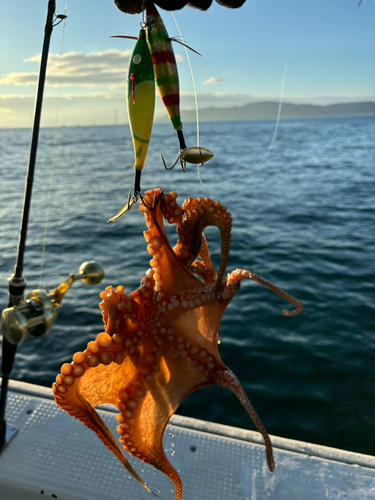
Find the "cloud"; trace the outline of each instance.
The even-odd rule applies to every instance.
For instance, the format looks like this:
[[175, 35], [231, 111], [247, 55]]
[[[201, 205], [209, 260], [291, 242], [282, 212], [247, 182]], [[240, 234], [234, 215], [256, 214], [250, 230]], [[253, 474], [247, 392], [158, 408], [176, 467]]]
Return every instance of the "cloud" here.
[[[121, 123], [127, 123], [127, 113], [125, 92], [102, 93], [98, 92], [88, 94], [70, 93], [59, 98], [59, 106], [57, 107], [57, 99], [56, 95], [44, 95], [41, 122], [41, 127], [56, 127], [57, 110], [58, 108], [58, 122], [59, 126], [82, 125], [105, 125]], [[35, 103], [35, 95], [21, 96], [8, 95], [0, 97], [0, 128], [23, 127], [31, 127], [33, 122], [33, 114]], [[11, 110], [9, 112], [1, 112], [1, 109]]]
[[204, 85], [207, 85], [216, 84], [220, 82], [224, 81], [224, 79], [219, 77], [211, 77], [203, 82]]
[[[126, 79], [128, 63], [132, 52], [131, 50], [121, 51], [115, 49], [105, 50], [107, 51], [87, 53], [70, 52], [63, 55], [61, 64], [61, 56], [57, 54], [49, 54], [46, 82], [46, 86], [52, 87], [56, 87], [60, 85], [64, 87], [69, 86], [90, 88], [101, 87], [106, 87], [111, 89], [124, 87]], [[36, 84], [38, 75], [38, 72], [16, 72], [7, 74], [0, 76], [0, 85], [22, 85], [27, 86]], [[25, 60], [25, 62], [35, 63], [40, 61], [40, 55]]]

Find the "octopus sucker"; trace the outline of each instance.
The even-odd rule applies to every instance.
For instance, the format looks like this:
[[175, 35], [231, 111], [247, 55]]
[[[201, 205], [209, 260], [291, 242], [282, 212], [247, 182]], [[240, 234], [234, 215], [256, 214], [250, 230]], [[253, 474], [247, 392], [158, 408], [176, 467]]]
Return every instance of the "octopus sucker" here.
[[[163, 193], [159, 188], [146, 192], [139, 207], [145, 218], [147, 230], [143, 233], [150, 258], [150, 266], [137, 289], [128, 295], [120, 284], [115, 288], [110, 286], [100, 293], [104, 331], [87, 344], [87, 348], [73, 355], [71, 363], [64, 363], [53, 386], [56, 401], [59, 406], [94, 431], [126, 468], [144, 487], [148, 488], [129, 463], [121, 449], [142, 461], [152, 465], [167, 475], [175, 487], [175, 500], [182, 500], [182, 486], [178, 473], [169, 462], [163, 448], [163, 435], [168, 422], [179, 406], [192, 392], [204, 386], [216, 384], [230, 390], [238, 399], [264, 439], [268, 467], [272, 472], [275, 468], [271, 441], [263, 424], [255, 411], [236, 376], [221, 360], [218, 349], [218, 332], [222, 316], [226, 308], [238, 291], [241, 280], [250, 279], [264, 286], [295, 306], [292, 311], [284, 311], [284, 315], [295, 315], [303, 309], [299, 301], [269, 282], [247, 270], [237, 269], [224, 276], [228, 260], [232, 220], [227, 208], [215, 200], [189, 197], [182, 205], [178, 205], [176, 193]], [[203, 229], [211, 225], [219, 228], [221, 239], [221, 258], [218, 274], [213, 268]], [[95, 410], [96, 405], [108, 403], [118, 407], [117, 425], [118, 443]], [[177, 244], [172, 249], [164, 230], [164, 221], [175, 224], [178, 236]]]

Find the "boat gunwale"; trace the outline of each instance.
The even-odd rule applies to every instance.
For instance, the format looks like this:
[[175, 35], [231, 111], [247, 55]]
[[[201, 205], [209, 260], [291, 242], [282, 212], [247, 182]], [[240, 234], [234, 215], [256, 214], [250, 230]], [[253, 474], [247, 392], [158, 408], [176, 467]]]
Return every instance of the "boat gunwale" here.
[[[275, 450], [277, 449], [305, 455], [312, 459], [316, 458], [334, 461], [352, 465], [375, 469], [375, 456], [367, 455], [326, 446], [271, 435], [272, 444]], [[262, 437], [258, 432], [240, 428], [179, 415], [174, 414], [171, 419], [171, 425], [197, 432], [201, 432], [218, 436], [256, 444], [263, 445]], [[54, 399], [53, 392], [50, 388], [11, 379], [9, 382], [9, 391], [25, 395], [52, 400]], [[112, 413], [116, 413], [119, 411], [113, 406], [104, 404], [97, 407], [100, 411], [106, 411]]]

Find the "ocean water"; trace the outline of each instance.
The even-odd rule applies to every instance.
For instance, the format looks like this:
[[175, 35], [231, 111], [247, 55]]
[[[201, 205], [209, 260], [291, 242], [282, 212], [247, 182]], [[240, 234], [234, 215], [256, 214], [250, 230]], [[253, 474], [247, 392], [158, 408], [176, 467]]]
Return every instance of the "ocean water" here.
[[[375, 454], [375, 301], [374, 271], [375, 267], [375, 118], [367, 118], [281, 121], [275, 142], [269, 151], [275, 123], [271, 121], [202, 123], [200, 145], [214, 151], [215, 157], [200, 169], [200, 180], [195, 166], [189, 165], [185, 175], [178, 167], [167, 173], [162, 167], [160, 152], [171, 164], [177, 153], [177, 138], [168, 124], [155, 125], [142, 178], [142, 190], [158, 187], [178, 192], [180, 204], [188, 196], [208, 196], [226, 205], [233, 216], [232, 243], [228, 269], [241, 268], [252, 270], [298, 298], [304, 305], [303, 313], [295, 317], [284, 317], [280, 311], [288, 304], [256, 283], [245, 282], [225, 313], [220, 329], [220, 352], [224, 362], [237, 374], [269, 433], [371, 454]], [[84, 261], [96, 258], [106, 270], [102, 284], [91, 288], [76, 282], [64, 299], [52, 331], [48, 337], [27, 340], [19, 346], [12, 378], [50, 386], [61, 365], [103, 330], [98, 293], [108, 285], [123, 285], [127, 294], [136, 289], [150, 262], [143, 236], [144, 220], [137, 207], [110, 226], [105, 222], [124, 201], [133, 182], [133, 153], [128, 126], [62, 128], [58, 130], [54, 149], [55, 130], [41, 129], [28, 236], [24, 274], [28, 282], [27, 292], [43, 284], [52, 290]], [[31, 132], [25, 129], [1, 129], [0, 134], [0, 308], [7, 307], [7, 278], [12, 274], [15, 261]], [[178, 413], [246, 428], [254, 427], [232, 394], [216, 386], [196, 391], [183, 403]], [[206, 232], [214, 263], [218, 264], [220, 253], [218, 232], [210, 227]], [[195, 130], [192, 124], [185, 124], [187, 146], [195, 144]], [[45, 242], [45, 257], [42, 265], [42, 249]], [[168, 233], [173, 241], [176, 237], [173, 230]]]

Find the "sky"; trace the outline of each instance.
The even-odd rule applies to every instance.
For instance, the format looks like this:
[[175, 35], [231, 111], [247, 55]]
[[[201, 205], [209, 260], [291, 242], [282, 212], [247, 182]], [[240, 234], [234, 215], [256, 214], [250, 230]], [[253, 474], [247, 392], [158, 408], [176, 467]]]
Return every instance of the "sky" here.
[[[279, 101], [283, 89], [283, 102], [319, 104], [375, 100], [375, 0], [348, 0], [247, 0], [241, 8], [230, 10], [214, 2], [207, 12], [186, 7], [174, 14], [185, 42], [202, 55], [190, 54], [199, 108], [240, 106], [255, 101]], [[67, 13], [66, 23], [55, 27], [52, 34], [41, 126], [55, 126], [57, 120], [60, 126], [127, 124], [125, 89], [128, 63], [135, 41], [110, 37], [119, 34], [137, 36], [142, 16], [126, 15], [116, 9], [112, 0], [56, 0], [56, 14]], [[31, 127], [48, 0], [20, 0], [0, 2], [0, 128]], [[174, 46], [180, 79], [181, 109], [194, 109], [194, 88], [184, 48], [175, 42]], [[179, 34], [171, 13], [159, 9], [170, 36]], [[156, 119], [166, 115], [161, 103], [157, 97], [155, 115]]]

